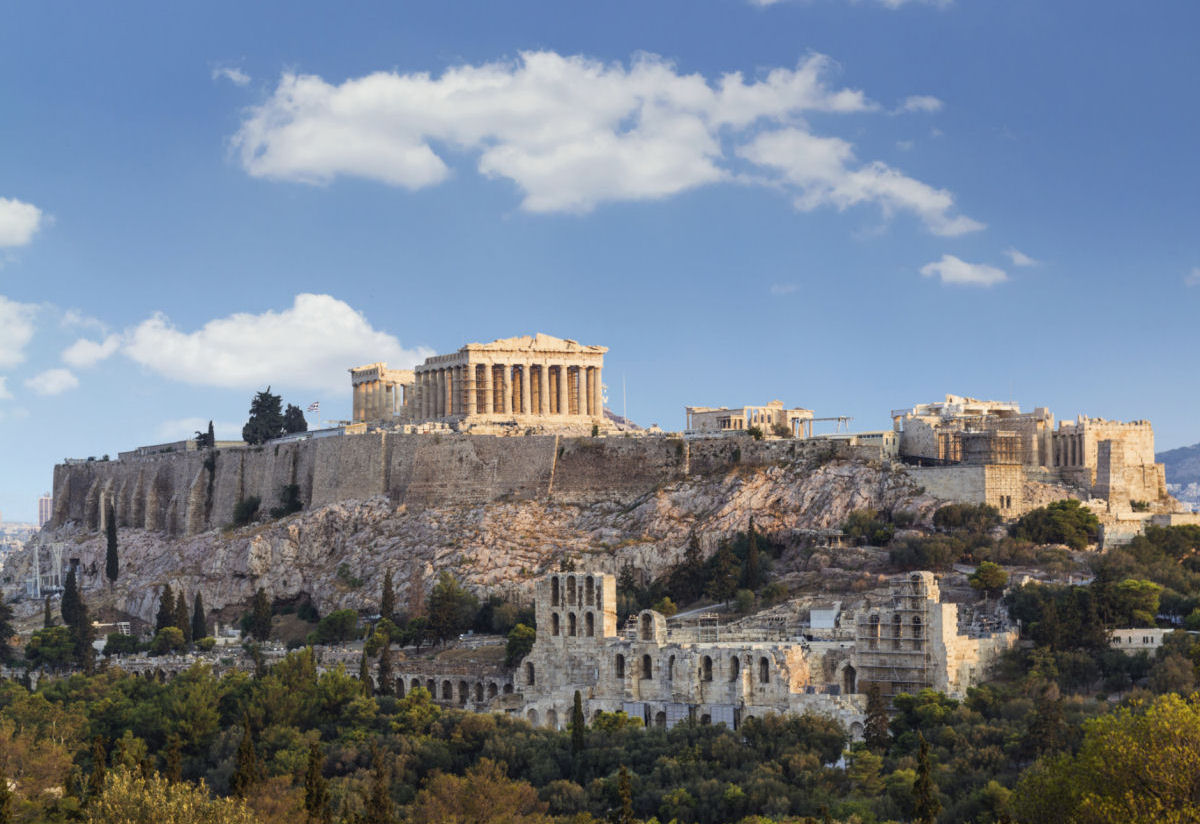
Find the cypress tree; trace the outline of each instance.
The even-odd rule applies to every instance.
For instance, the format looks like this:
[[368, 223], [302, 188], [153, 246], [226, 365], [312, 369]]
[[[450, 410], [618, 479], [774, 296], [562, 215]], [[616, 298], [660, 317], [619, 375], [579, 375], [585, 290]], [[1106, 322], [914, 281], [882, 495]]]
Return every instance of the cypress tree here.
[[94, 632], [87, 607], [82, 598], [76, 595], [76, 605], [73, 610], [74, 622], [70, 625], [72, 638], [74, 645], [74, 655], [76, 663], [87, 672], [91, 672], [95, 650], [93, 646]]
[[583, 710], [581, 692], [577, 689], [574, 694], [574, 701], [571, 724], [571, 748], [573, 756], [578, 756], [585, 748], [586, 721]]
[[867, 686], [867, 701], [866, 714], [863, 733], [865, 742], [868, 748], [877, 753], [885, 752], [888, 748], [890, 743], [889, 728], [889, 720], [886, 703], [882, 696], [878, 683], [872, 682]]
[[379, 654], [378, 671], [379, 695], [390, 695], [394, 694], [391, 649], [391, 640], [387, 633], [383, 631], [382, 636], [383, 642]]
[[231, 780], [231, 792], [236, 797], [245, 798], [250, 790], [259, 780], [259, 768], [248, 714], [243, 715], [243, 735], [239, 744], [236, 757], [236, 768]]
[[271, 630], [271, 604], [264, 589], [260, 587], [256, 592], [253, 601], [250, 628], [252, 636], [259, 641], [265, 641], [269, 638]]
[[319, 743], [313, 741], [310, 746], [305, 777], [305, 807], [310, 821], [314, 824], [331, 824], [332, 818], [331, 800], [327, 779], [322, 775], [324, 760]]
[[388, 569], [384, 579], [380, 605], [380, 614], [382, 618], [386, 618], [391, 621], [394, 621], [395, 609], [395, 598], [393, 584], [393, 577], [392, 570]]
[[99, 797], [103, 790], [106, 771], [106, 755], [103, 738], [97, 734], [93, 740], [91, 753], [93, 764], [92, 771], [89, 777], [87, 796], [89, 800]]
[[393, 805], [390, 793], [390, 771], [387, 766], [385, 759], [376, 745], [372, 744], [372, 758], [373, 766], [369, 797], [365, 806], [363, 824], [391, 824], [395, 821]]
[[634, 816], [632, 798], [632, 784], [630, 772], [623, 763], [620, 768], [618, 779], [618, 794], [620, 802], [620, 808], [616, 811], [615, 820], [618, 824], [633, 824], [636, 820]]
[[204, 608], [200, 592], [197, 590], [193, 602], [193, 607], [191, 623], [191, 630], [192, 640], [196, 641], [207, 636], [207, 627]]
[[937, 788], [932, 779], [932, 766], [929, 754], [928, 744], [923, 735], [919, 732], [919, 748], [917, 768], [917, 775], [913, 785], [914, 807], [915, 821], [919, 824], [935, 824], [942, 807]]
[[117, 530], [114, 507], [110, 504], [107, 509], [106, 526], [106, 540], [107, 544], [106, 553], [105, 574], [109, 580], [111, 589], [118, 577], [119, 568]]
[[172, 734], [169, 739], [165, 757], [165, 775], [168, 780], [174, 782], [178, 782], [182, 780], [182, 740], [178, 734]]
[[360, 662], [359, 678], [362, 691], [365, 696], [370, 697], [373, 693], [373, 686], [370, 676], [368, 655], [364, 646]]
[[210, 420], [208, 426], [207, 437], [208, 435], [208, 447], [210, 450], [215, 449], [215, 432], [213, 422], [214, 421]]
[[720, 601], [727, 604], [736, 592], [740, 575], [736, 557], [727, 542], [722, 542], [714, 558], [711, 577], [705, 589], [705, 594], [715, 601]]
[[185, 643], [191, 643], [192, 639], [191, 622], [186, 597], [183, 589], [181, 588], [176, 595], [175, 605], [174, 605], [172, 625], [179, 629], [183, 635]]
[[743, 584], [747, 589], [756, 590], [761, 584], [760, 554], [756, 529], [754, 525], [753, 516], [749, 521], [749, 526], [747, 536], [747, 552], [743, 572]]
[[175, 602], [173, 592], [169, 584], [164, 584], [162, 592], [160, 596], [160, 604], [155, 621], [155, 631], [157, 632], [174, 625], [174, 612]]
[[46, 595], [44, 601], [44, 611], [43, 628], [49, 628], [55, 626], [52, 612], [50, 596]]
[[76, 575], [76, 567], [72, 566], [65, 581], [60, 606], [61, 614], [65, 625], [69, 627], [76, 626], [77, 613], [80, 601]]

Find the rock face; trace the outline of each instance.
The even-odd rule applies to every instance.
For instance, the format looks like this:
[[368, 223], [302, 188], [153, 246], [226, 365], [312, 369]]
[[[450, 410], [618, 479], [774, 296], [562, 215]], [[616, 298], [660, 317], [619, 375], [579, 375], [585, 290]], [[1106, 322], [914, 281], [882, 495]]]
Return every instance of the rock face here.
[[[65, 543], [64, 558], [79, 558], [88, 601], [152, 621], [162, 584], [186, 591], [189, 599], [199, 590], [208, 609], [241, 606], [261, 587], [273, 598], [286, 599], [306, 592], [322, 614], [341, 608], [372, 609], [378, 602], [385, 570], [394, 569], [399, 605], [427, 590], [441, 570], [450, 570], [472, 589], [527, 598], [534, 580], [568, 556], [587, 569], [616, 573], [627, 562], [650, 578], [668, 571], [680, 558], [693, 532], [698, 536], [705, 554], [713, 552], [720, 540], [745, 529], [751, 515], [760, 531], [789, 541], [794, 530], [837, 527], [854, 508], [906, 509], [923, 519], [940, 503], [923, 492], [903, 469], [879, 462], [826, 456], [750, 466], [741, 465], [682, 477], [636, 495], [612, 494], [587, 501], [557, 500], [554, 496], [419, 505], [382, 495], [333, 502], [269, 523], [175, 537], [162, 530], [125, 526], [119, 528], [120, 575], [114, 588], [103, 578], [105, 543], [103, 532], [75, 521], [41, 533], [41, 544]], [[3, 573], [17, 586], [30, 578], [33, 555], [28, 548], [10, 559]], [[22, 612], [34, 612], [41, 604], [26, 602]]]

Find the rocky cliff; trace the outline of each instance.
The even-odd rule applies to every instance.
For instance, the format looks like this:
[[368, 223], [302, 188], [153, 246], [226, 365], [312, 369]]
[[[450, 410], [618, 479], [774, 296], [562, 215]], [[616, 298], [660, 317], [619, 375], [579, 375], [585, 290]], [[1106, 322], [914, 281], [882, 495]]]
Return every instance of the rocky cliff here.
[[[369, 609], [378, 603], [384, 569], [395, 569], [400, 604], [417, 588], [428, 588], [439, 571], [449, 569], [476, 590], [527, 593], [534, 579], [570, 554], [582, 566], [616, 573], [625, 562], [653, 577], [665, 572], [679, 559], [692, 533], [699, 535], [705, 552], [712, 552], [720, 540], [744, 529], [752, 514], [759, 529], [785, 540], [799, 540], [798, 530], [836, 526], [855, 508], [907, 509], [922, 517], [937, 505], [901, 468], [853, 457], [838, 458], [826, 451], [772, 462], [709, 464], [702, 471], [678, 472], [645, 490], [639, 487], [649, 476], [646, 467], [629, 466], [630, 477], [595, 478], [596, 494], [493, 495], [474, 502], [449, 493], [440, 503], [429, 496], [407, 501], [388, 494], [351, 497], [314, 506], [281, 520], [235, 529], [214, 529], [185, 536], [142, 525], [119, 527], [121, 574], [111, 590], [103, 578], [105, 543], [103, 532], [83, 520], [66, 521], [43, 532], [38, 541], [65, 543], [64, 558], [79, 558], [89, 602], [151, 620], [162, 584], [201, 594], [210, 610], [243, 605], [260, 586], [275, 598], [286, 599], [306, 592], [322, 614], [343, 607]], [[28, 579], [33, 568], [29, 549], [11, 558], [3, 573], [15, 585]], [[685, 458], [666, 440], [663, 461], [677, 464]], [[562, 467], [566, 449], [556, 457]]]

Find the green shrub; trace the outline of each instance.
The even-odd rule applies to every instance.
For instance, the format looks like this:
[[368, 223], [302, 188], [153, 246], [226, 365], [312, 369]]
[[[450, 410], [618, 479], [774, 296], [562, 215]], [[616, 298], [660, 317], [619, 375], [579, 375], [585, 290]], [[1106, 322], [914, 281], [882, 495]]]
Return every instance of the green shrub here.
[[300, 498], [300, 488], [298, 484], [287, 484], [282, 487], [280, 496], [281, 500], [280, 506], [273, 507], [270, 512], [272, 517], [277, 519], [303, 510], [303, 504]]
[[150, 650], [153, 655], [163, 655], [172, 652], [179, 652], [185, 650], [187, 645], [183, 633], [178, 627], [168, 626], [158, 631], [151, 644]]
[[358, 613], [352, 609], [345, 609], [333, 612], [321, 619], [315, 631], [315, 638], [318, 643], [326, 644], [344, 642], [354, 640], [357, 636]]
[[140, 647], [135, 636], [118, 633], [111, 633], [107, 635], [106, 642], [103, 652], [104, 656], [117, 655], [124, 655], [136, 653]]
[[243, 526], [248, 524], [255, 519], [262, 499], [257, 496], [252, 496], [239, 501], [235, 506], [233, 516], [234, 524], [238, 526]]
[[1041, 544], [1059, 543], [1080, 551], [1098, 540], [1099, 522], [1096, 515], [1082, 505], [1079, 500], [1069, 499], [1055, 502], [1047, 506], [1030, 511], [1020, 518], [1011, 531], [1013, 537]]

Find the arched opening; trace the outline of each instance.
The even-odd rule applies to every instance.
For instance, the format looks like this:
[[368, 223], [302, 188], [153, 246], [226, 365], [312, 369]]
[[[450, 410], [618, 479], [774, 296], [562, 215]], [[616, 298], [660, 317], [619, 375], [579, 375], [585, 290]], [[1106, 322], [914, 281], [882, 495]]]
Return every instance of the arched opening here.
[[595, 602], [595, 585], [593, 577], [589, 576], [585, 580], [585, 601], [587, 606], [593, 606]]
[[535, 670], [533, 662], [527, 662], [525, 666], [525, 678], [526, 684], [531, 686], [535, 684]]
[[592, 612], [587, 612], [585, 618], [585, 628], [587, 637], [594, 637], [595, 627], [595, 620]]
[[531, 725], [537, 727], [539, 724], [539, 715], [536, 709], [530, 709], [527, 713], [527, 718]]
[[426, 687], [430, 695], [430, 697], [436, 699], [438, 694], [436, 686], [436, 683], [434, 679], [428, 679], [426, 683]]
[[484, 698], [484, 686], [481, 681], [476, 683], [475, 688], [475, 702], [483, 702]]
[[853, 694], [857, 691], [856, 676], [856, 671], [854, 667], [848, 664], [843, 671], [843, 693], [848, 695]]
[[920, 616], [914, 616], [912, 621], [913, 635], [914, 639], [919, 639], [923, 637], [923, 625]]
[[553, 729], [557, 729], [558, 725], [557, 712], [553, 709], [549, 709], [546, 714], [546, 725]]
[[648, 654], [642, 655], [642, 668], [641, 679], [653, 679], [653, 664], [651, 656]]
[[406, 694], [406, 686], [403, 678], [396, 678], [396, 696], [399, 698], [404, 698]]
[[452, 686], [450, 680], [444, 680], [442, 686], [442, 699], [448, 701], [453, 700]]
[[668, 672], [667, 674], [668, 680], [673, 681], [674, 677], [675, 661], [675, 656], [673, 655], [669, 657], [668, 666]]
[[651, 615], [647, 613], [642, 615], [641, 620], [641, 639], [645, 641], [649, 641], [654, 639], [653, 622]]
[[664, 711], [660, 711], [655, 714], [654, 718], [654, 722], [655, 726], [660, 727], [666, 727], [666, 714]]
[[706, 726], [712, 724], [711, 715], [709, 714], [702, 714], [700, 718], [700, 724]]
[[460, 705], [465, 705], [469, 698], [469, 684], [465, 681], [460, 681], [458, 687], [458, 701]]
[[767, 657], [761, 657], [759, 663], [759, 679], [761, 684], [769, 684], [769, 663]]
[[413, 678], [411, 682], [411, 690], [418, 690], [421, 686], [421, 681], [417, 678]]
[[902, 617], [898, 614], [894, 614], [892, 621], [892, 644], [894, 649], [900, 649], [901, 645], [902, 629]]
[[553, 577], [551, 580], [551, 606], [556, 607], [560, 605], [560, 582], [558, 577]]
[[507, 683], [503, 685], [502, 694], [512, 694], [514, 691], [514, 685], [511, 683]]
[[624, 679], [625, 675], [625, 659], [623, 654], [617, 654], [614, 660], [614, 670], [617, 680]]
[[740, 659], [736, 656], [731, 656], [729, 666], [730, 674], [730, 681], [732, 682], [737, 680], [740, 674]]
[[869, 645], [869, 649], [876, 649], [878, 642], [880, 630], [880, 623], [878, 614], [872, 614], [869, 619], [869, 633], [868, 637]]
[[566, 605], [573, 606], [577, 605], [577, 595], [576, 580], [575, 576], [570, 576], [567, 580]]
[[577, 635], [577, 618], [574, 612], [568, 614], [568, 635], [573, 637]]
[[704, 656], [701, 663], [701, 681], [712, 681], [712, 660], [710, 656]]
[[551, 614], [551, 632], [552, 636], [558, 636], [560, 633], [560, 618], [559, 613], [555, 612]]
[[496, 682], [489, 682], [487, 689], [487, 697], [490, 699], [495, 698], [498, 694], [498, 688]]

